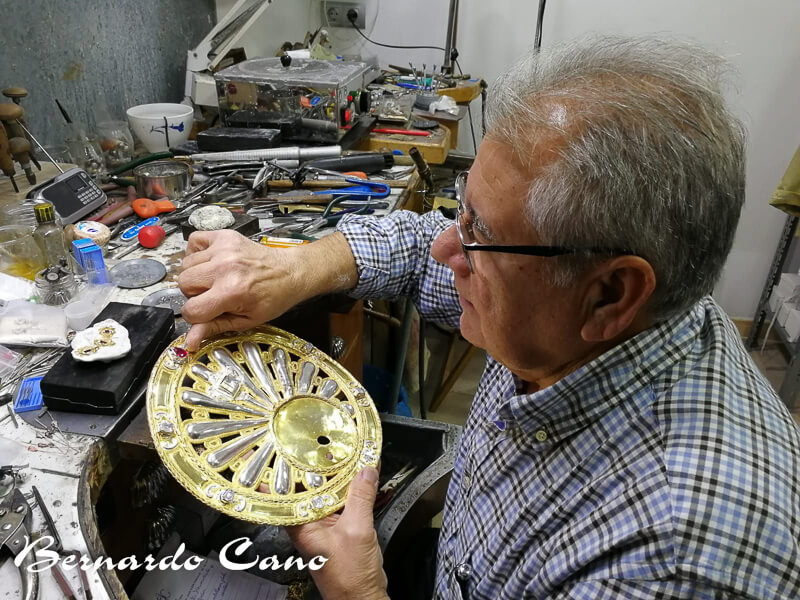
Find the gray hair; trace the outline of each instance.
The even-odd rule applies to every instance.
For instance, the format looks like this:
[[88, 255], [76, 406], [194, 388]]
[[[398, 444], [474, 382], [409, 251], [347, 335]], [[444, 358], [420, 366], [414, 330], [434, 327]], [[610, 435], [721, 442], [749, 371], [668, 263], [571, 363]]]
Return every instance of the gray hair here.
[[[651, 306], [656, 320], [680, 313], [712, 290], [729, 253], [744, 199], [744, 127], [726, 108], [720, 86], [726, 62], [692, 43], [649, 38], [591, 37], [550, 48], [524, 58], [494, 84], [488, 111], [487, 137], [507, 142], [524, 161], [541, 133], [555, 133], [563, 145], [555, 144], [556, 159], [533, 172], [526, 214], [533, 228], [547, 244], [623, 248], [647, 259], [658, 279]], [[555, 285], [569, 285], [591, 262], [589, 255], [551, 259], [550, 276]]]

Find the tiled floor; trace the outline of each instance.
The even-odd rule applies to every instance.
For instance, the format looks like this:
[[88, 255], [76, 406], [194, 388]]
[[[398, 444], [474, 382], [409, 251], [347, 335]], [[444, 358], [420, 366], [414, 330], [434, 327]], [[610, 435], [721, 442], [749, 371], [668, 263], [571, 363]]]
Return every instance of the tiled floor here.
[[[479, 351], [472, 358], [460, 377], [455, 383], [437, 411], [428, 413], [429, 419], [464, 425], [476, 389], [485, 364], [485, 355], [484, 351]], [[785, 374], [787, 360], [778, 343], [768, 343], [763, 353], [759, 351], [750, 352], [754, 361], [772, 384], [775, 389], [779, 389]], [[792, 411], [795, 418], [800, 424], [800, 406]], [[414, 412], [416, 416], [418, 408], [415, 401]], [[430, 401], [432, 391], [428, 391], [428, 402]], [[462, 341], [459, 350], [465, 346]]]

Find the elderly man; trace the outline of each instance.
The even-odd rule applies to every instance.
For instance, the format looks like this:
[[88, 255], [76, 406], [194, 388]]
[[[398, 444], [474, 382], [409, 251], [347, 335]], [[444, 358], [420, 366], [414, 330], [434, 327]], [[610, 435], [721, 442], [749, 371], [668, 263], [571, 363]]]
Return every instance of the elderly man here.
[[[788, 411], [753, 365], [728, 317], [709, 295], [729, 253], [744, 196], [743, 131], [725, 108], [719, 88], [720, 61], [695, 46], [645, 39], [594, 38], [527, 57], [495, 83], [487, 133], [469, 175], [458, 178], [459, 206], [455, 225], [440, 214], [397, 213], [382, 219], [353, 217], [343, 221], [337, 233], [308, 246], [290, 250], [269, 250], [229, 232], [193, 234], [179, 284], [190, 298], [183, 313], [192, 324], [187, 346], [219, 331], [245, 328], [273, 318], [304, 298], [336, 290], [349, 290], [358, 297], [410, 296], [426, 319], [459, 326], [463, 335], [490, 355], [461, 441], [446, 504], [439, 543], [435, 598], [800, 598], [800, 435]], [[325, 598], [385, 598], [386, 583], [371, 517], [377, 474], [368, 468], [353, 481], [344, 513], [291, 531], [300, 552], [329, 556], [329, 563], [313, 575]]]

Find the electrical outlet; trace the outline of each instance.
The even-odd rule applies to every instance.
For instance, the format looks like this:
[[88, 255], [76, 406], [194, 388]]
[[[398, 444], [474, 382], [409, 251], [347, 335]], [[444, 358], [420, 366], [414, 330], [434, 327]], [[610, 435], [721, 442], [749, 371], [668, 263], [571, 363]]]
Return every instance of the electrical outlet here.
[[332, 27], [341, 27], [352, 28], [352, 24], [347, 15], [349, 10], [355, 10], [357, 14], [355, 20], [355, 24], [360, 30], [365, 28], [366, 2], [329, 2], [322, 3], [323, 17], [323, 21], [327, 20], [327, 24]]

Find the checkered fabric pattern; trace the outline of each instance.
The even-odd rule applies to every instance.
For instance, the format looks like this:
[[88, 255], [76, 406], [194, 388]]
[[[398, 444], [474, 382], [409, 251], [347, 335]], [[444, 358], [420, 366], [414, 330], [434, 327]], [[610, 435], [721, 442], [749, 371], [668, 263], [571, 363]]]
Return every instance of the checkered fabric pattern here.
[[[520, 382], [504, 367], [489, 357], [462, 437], [447, 498], [440, 540], [436, 598], [500, 599], [541, 598], [607, 599], [748, 598], [800, 598], [800, 432], [788, 411], [752, 363], [731, 321], [709, 296], [682, 315], [656, 325], [539, 392], [523, 395]], [[403, 212], [381, 220], [352, 216], [340, 226], [354, 251], [361, 279], [354, 293], [362, 297], [411, 295], [425, 317], [453, 324], [459, 311], [449, 270], [428, 257], [432, 240], [451, 223], [436, 213], [419, 216]]]

